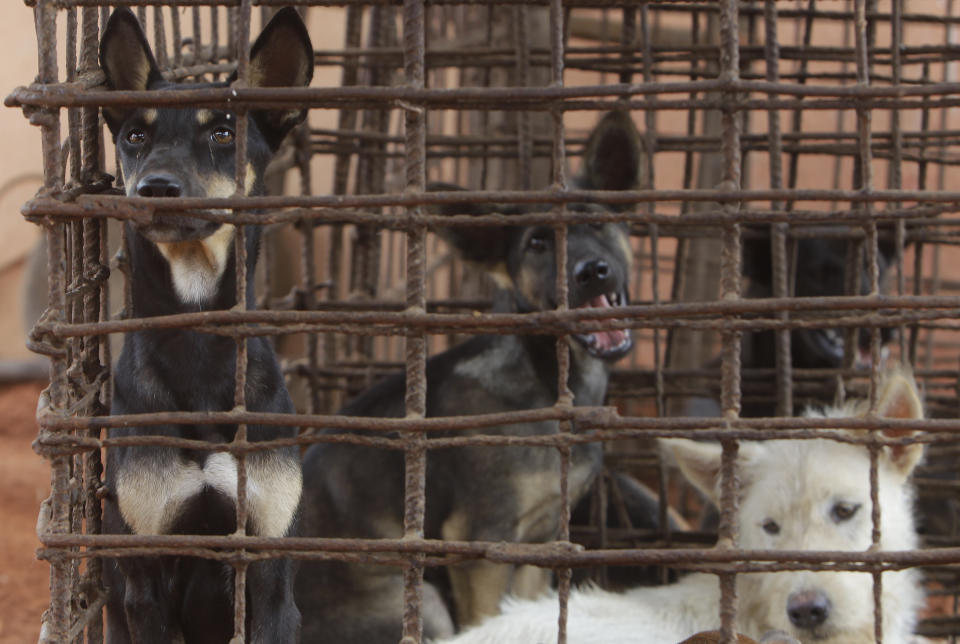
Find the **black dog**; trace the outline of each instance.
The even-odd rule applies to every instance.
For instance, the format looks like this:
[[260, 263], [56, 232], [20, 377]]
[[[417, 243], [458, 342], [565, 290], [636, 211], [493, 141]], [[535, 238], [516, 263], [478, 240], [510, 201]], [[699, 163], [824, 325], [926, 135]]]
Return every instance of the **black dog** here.
[[[847, 294], [848, 252], [851, 243], [839, 237], [802, 237], [788, 244], [789, 296], [798, 298], [840, 296]], [[776, 367], [776, 334], [772, 331], [751, 331], [743, 334], [741, 360], [743, 379], [741, 417], [773, 416], [777, 413], [773, 372]], [[794, 370], [829, 370], [841, 368], [844, 363], [848, 334], [844, 328], [813, 328], [791, 330], [791, 365]], [[773, 298], [773, 264], [769, 226], [745, 226], [744, 231], [743, 254], [743, 273], [749, 280], [744, 296], [750, 298]], [[832, 401], [832, 382], [821, 385], [794, 374], [794, 414], [810, 405], [821, 405]], [[870, 329], [857, 329], [855, 335], [856, 346], [851, 347], [855, 366], [867, 368], [870, 358]], [[713, 398], [696, 398], [691, 400], [686, 413], [695, 416], [719, 416], [718, 394]], [[878, 261], [881, 289], [895, 252], [888, 240], [882, 236], [878, 245]], [[864, 296], [870, 292], [869, 273], [865, 259], [865, 252], [861, 249], [856, 267], [856, 293]], [[884, 344], [894, 339], [894, 329], [882, 328], [880, 341]], [[715, 360], [705, 366], [718, 369], [720, 363]]]
[[[104, 531], [109, 533], [225, 535], [236, 531], [237, 462], [229, 452], [141, 446], [110, 449], [107, 471]], [[107, 620], [108, 640], [113, 644], [128, 642], [228, 642], [233, 634], [232, 568], [219, 562], [187, 557], [123, 557], [106, 561], [105, 582], [109, 589]], [[236, 115], [224, 110], [108, 107], [102, 110], [114, 139], [128, 197], [222, 197], [234, 194]], [[233, 307], [237, 301], [235, 227], [184, 216], [161, 216], [148, 223], [126, 223], [134, 318]], [[176, 329], [128, 332], [115, 372], [112, 414], [129, 414], [168, 411], [225, 411], [234, 408], [235, 341], [230, 338]], [[301, 494], [301, 471], [296, 448], [251, 452], [247, 459], [248, 533], [264, 536], [285, 536], [294, 530]], [[247, 640], [258, 643], [298, 641], [300, 616], [293, 599], [292, 565], [284, 559], [250, 564], [247, 579]], [[306, 86], [313, 75], [312, 48], [304, 25], [295, 10], [285, 8], [265, 28], [250, 52], [251, 86]], [[128, 9], [115, 10], [101, 40], [100, 58], [110, 90], [176, 90], [199, 85], [180, 85], [164, 81], [137, 18]], [[265, 167], [289, 130], [304, 118], [304, 111], [251, 110], [249, 122], [246, 195], [262, 194]], [[248, 340], [246, 408], [252, 411], [290, 412], [294, 411], [272, 348], [263, 337]], [[235, 438], [236, 425], [165, 425], [111, 430], [110, 436], [171, 436], [224, 444]], [[259, 241], [258, 227], [247, 227], [247, 302], [253, 302], [253, 276]], [[252, 442], [295, 435], [294, 429], [250, 425], [247, 436]]]
[[[556, 538], [560, 514], [559, 457], [554, 448], [514, 447], [473, 447], [428, 451], [426, 491], [426, 537], [453, 540], [541, 542]], [[455, 416], [549, 407], [558, 400], [556, 342], [554, 336], [482, 334], [427, 361], [427, 416]], [[304, 460], [304, 533], [330, 537], [401, 538], [404, 462], [400, 452], [343, 444], [321, 443], [310, 448]], [[297, 601], [304, 611], [304, 641], [373, 644], [398, 641], [401, 631], [402, 608], [401, 579], [395, 569], [350, 564], [304, 563], [296, 582]], [[550, 226], [452, 228], [440, 232], [465, 260], [481, 265], [504, 287], [511, 310], [523, 313], [555, 309], [554, 229]], [[627, 227], [620, 224], [570, 225], [568, 241], [569, 304], [573, 308], [607, 308], [625, 305], [631, 256]], [[437, 571], [438, 587], [449, 589], [460, 627], [497, 612], [500, 600], [514, 581], [514, 567], [478, 560]], [[570, 337], [571, 368], [569, 382], [576, 405], [602, 405], [611, 364], [628, 353], [633, 344], [629, 332], [615, 329]], [[376, 384], [350, 403], [342, 413], [359, 416], [399, 417], [404, 415], [405, 377], [396, 375]], [[589, 487], [601, 464], [601, 444], [574, 447], [570, 475], [570, 498], [574, 503]], [[436, 637], [448, 634], [453, 625], [436, 587], [428, 585], [425, 595], [425, 636]], [[546, 421], [487, 428], [470, 433], [521, 435], [555, 434], [559, 423]], [[485, 208], [447, 208], [445, 214], [480, 214]], [[632, 139], [626, 134], [610, 137], [612, 146], [629, 144]], [[521, 212], [522, 208], [499, 207], [496, 211]]]

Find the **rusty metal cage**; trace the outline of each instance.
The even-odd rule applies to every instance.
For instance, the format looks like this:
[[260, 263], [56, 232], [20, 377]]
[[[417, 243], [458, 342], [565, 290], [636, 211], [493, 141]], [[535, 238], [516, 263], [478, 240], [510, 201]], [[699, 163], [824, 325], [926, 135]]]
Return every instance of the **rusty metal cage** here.
[[[824, 421], [791, 417], [800, 402], [876, 393], [883, 327], [900, 330], [889, 352], [915, 368], [932, 419], [898, 426], [920, 430], [930, 453], [916, 480], [921, 498], [936, 499], [952, 512], [959, 498], [954, 470], [960, 384], [956, 245], [957, 99], [955, 28], [960, 22], [954, 2], [797, 1], [451, 0], [142, 0], [26, 0], [36, 15], [39, 78], [8, 96], [42, 132], [45, 185], [22, 213], [47, 229], [50, 306], [31, 334], [31, 347], [51, 359], [50, 384], [40, 400], [37, 450], [51, 462], [52, 493], [40, 512], [41, 556], [51, 564], [51, 598], [41, 642], [101, 642], [103, 601], [99, 557], [181, 553], [225, 561], [236, 568], [235, 635], [243, 642], [245, 566], [266, 556], [373, 562], [404, 569], [404, 642], [420, 642], [423, 569], [478, 557], [557, 568], [561, 616], [565, 616], [572, 569], [617, 564], [671, 566], [715, 572], [721, 580], [723, 641], [733, 641], [737, 572], [825, 568], [873, 572], [922, 565], [940, 610], [920, 623], [920, 634], [954, 640], [960, 635], [960, 527], [954, 519], [923, 535], [926, 548], [912, 552], [743, 552], [735, 543], [737, 440], [820, 436]], [[105, 428], [176, 422], [239, 424], [236, 441], [225, 447], [238, 459], [243, 490], [245, 453], [275, 444], [246, 442], [245, 423], [299, 426], [301, 446], [324, 440], [317, 428], [393, 431], [398, 437], [369, 442], [405, 451], [406, 479], [403, 540], [100, 535], [102, 452], [131, 439], [106, 438]], [[652, 449], [651, 438], [666, 436], [718, 439], [725, 447], [718, 547], [709, 535], [606, 527], [618, 494], [597, 485], [593, 523], [570, 527], [570, 507], [564, 506], [557, 541], [545, 544], [446, 542], [424, 538], [425, 466], [429, 449], [475, 444], [553, 446], [561, 453], [560, 482], [565, 491], [571, 445], [584, 440], [605, 441], [608, 471], [629, 471], [664, 493], [677, 486]], [[242, 116], [255, 105], [309, 106], [311, 119], [287, 141], [270, 180], [270, 196], [217, 199], [126, 199], [112, 189], [110, 146], [103, 143], [99, 106], [170, 104], [162, 94], [105, 91], [96, 48], [109, 6], [134, 6], [152, 38], [159, 63], [173, 79], [211, 79], [239, 70], [235, 88], [178, 91], [178, 104], [229, 107]], [[520, 218], [555, 226], [561, 241], [570, 222], [628, 221], [635, 258], [631, 305], [614, 313], [569, 310], [565, 280], [558, 280], [558, 310], [526, 315], [487, 312], [491, 289], [466, 271], [426, 229], [440, 221], [429, 206], [472, 202], [549, 204], [547, 211]], [[425, 359], [465, 334], [532, 330], [558, 336], [601, 328], [634, 328], [638, 347], [612, 374], [609, 408], [576, 407], [563, 395], [551, 408], [470, 417], [425, 418]], [[159, 208], [187, 210], [212, 221], [268, 225], [257, 310], [231, 309], [140, 320], [115, 313], [107, 284], [118, 239], [106, 222], [149, 217]], [[294, 418], [244, 410], [245, 361], [237, 360], [236, 409], [207, 413], [174, 410], [155, 416], [110, 416], [111, 335], [174, 326], [235, 338], [241, 355], [250, 335], [273, 335], [300, 413]], [[250, 89], [244, 83], [253, 24], [289, 4], [342, 26], [343, 46], [317, 49], [314, 62], [332, 81], [305, 89]], [[630, 109], [642, 131], [645, 160], [640, 190], [616, 192], [574, 190], [569, 178], [597, 112]], [[848, 238], [848, 265], [867, 262], [867, 295], [848, 277], [847, 296], [794, 298], [790, 257], [795, 240], [817, 235]], [[378, 377], [395, 371], [407, 374], [406, 418], [378, 419], [336, 415], [342, 404]], [[846, 332], [843, 365], [828, 370], [791, 367], [790, 330], [828, 328]], [[748, 298], [743, 291], [742, 240], [762, 229], [771, 235], [774, 281], [770, 297]], [[563, 430], [555, 436], [431, 438], [431, 433], [531, 419], [557, 419]], [[742, 335], [757, 330], [775, 330], [777, 361], [774, 369], [741, 368]], [[687, 416], [683, 401], [699, 396], [717, 400], [716, 416]], [[855, 366], [856, 329], [869, 329], [872, 367]], [[757, 419], [740, 416], [742, 400], [767, 400], [776, 410]], [[567, 206], [584, 201], [625, 206], [616, 212], [578, 213]], [[467, 192], [426, 193], [427, 179], [459, 182]], [[894, 247], [892, 267], [884, 275], [877, 258], [880, 241]], [[558, 348], [560, 392], [566, 389], [568, 357]], [[879, 449], [883, 439], [865, 430], [861, 441]], [[871, 421], [849, 420], [839, 426], [870, 430]], [[245, 151], [238, 151], [238, 180], [241, 186]], [[565, 243], [558, 244], [557, 263], [566, 265]], [[198, 445], [159, 437], [153, 444]]]

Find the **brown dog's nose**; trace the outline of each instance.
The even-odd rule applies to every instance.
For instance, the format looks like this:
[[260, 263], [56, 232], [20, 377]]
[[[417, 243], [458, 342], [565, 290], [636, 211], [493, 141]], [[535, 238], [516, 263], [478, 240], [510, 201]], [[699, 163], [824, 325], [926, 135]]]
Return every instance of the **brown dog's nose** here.
[[137, 185], [137, 195], [143, 197], [179, 197], [182, 193], [182, 187], [179, 181], [175, 176], [163, 173], [154, 173], [143, 177], [139, 181]]
[[582, 261], [576, 264], [574, 271], [576, 279], [579, 284], [589, 284], [595, 281], [601, 282], [607, 279], [610, 272], [610, 268], [607, 262], [601, 259]]

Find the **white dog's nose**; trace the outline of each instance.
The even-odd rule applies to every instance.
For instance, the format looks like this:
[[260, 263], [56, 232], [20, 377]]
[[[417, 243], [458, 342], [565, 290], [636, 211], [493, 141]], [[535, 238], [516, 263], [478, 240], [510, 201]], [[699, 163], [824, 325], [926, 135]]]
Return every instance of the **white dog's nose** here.
[[790, 620], [797, 628], [812, 629], [821, 625], [828, 619], [832, 605], [829, 599], [823, 592], [816, 590], [810, 590], [791, 594], [788, 598], [787, 605], [787, 613]]

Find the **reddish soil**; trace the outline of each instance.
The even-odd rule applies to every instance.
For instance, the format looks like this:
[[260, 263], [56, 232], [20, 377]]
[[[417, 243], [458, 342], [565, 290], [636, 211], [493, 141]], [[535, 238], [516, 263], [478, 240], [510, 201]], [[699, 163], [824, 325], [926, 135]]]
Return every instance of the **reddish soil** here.
[[37, 433], [35, 418], [36, 402], [42, 387], [36, 383], [0, 387], [0, 644], [20, 644], [37, 641], [41, 615], [47, 605], [48, 583], [48, 565], [36, 559], [35, 552], [39, 545], [35, 532], [35, 527], [39, 504], [49, 493], [49, 472], [46, 462], [32, 451], [31, 444]]

